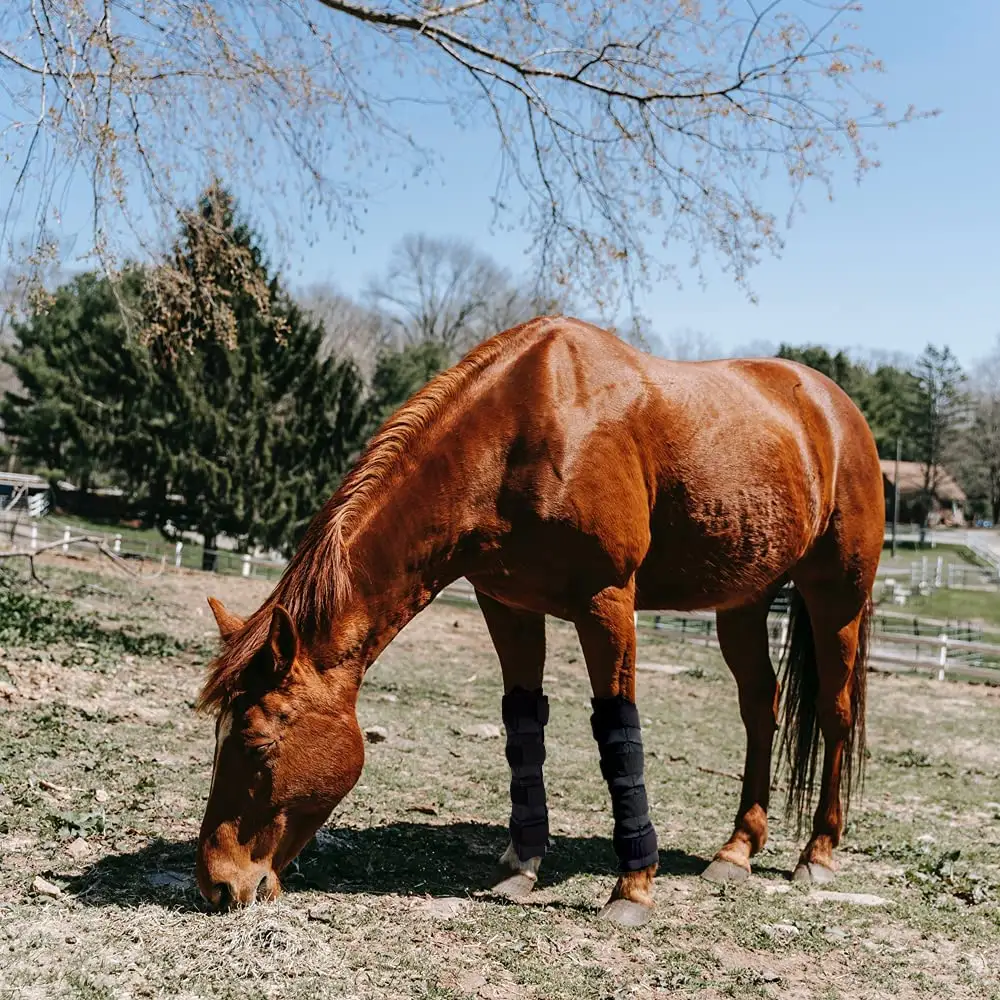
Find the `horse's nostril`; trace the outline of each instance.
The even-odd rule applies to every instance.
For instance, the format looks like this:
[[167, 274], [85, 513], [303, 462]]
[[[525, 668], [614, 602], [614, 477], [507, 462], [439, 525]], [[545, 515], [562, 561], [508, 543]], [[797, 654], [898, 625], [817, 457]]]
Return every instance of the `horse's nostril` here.
[[258, 902], [266, 900], [268, 896], [269, 882], [268, 875], [264, 874], [258, 883], [255, 892], [255, 898]]
[[224, 882], [218, 882], [213, 884], [213, 888], [218, 895], [215, 905], [220, 910], [224, 911], [229, 909], [232, 903], [232, 897], [229, 884]]

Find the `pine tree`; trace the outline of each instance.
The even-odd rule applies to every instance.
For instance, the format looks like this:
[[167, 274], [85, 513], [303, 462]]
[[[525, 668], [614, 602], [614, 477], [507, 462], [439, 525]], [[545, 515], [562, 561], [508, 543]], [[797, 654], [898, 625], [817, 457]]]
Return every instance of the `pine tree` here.
[[929, 513], [931, 507], [931, 499], [936, 492], [943, 462], [954, 445], [958, 431], [967, 416], [967, 398], [963, 390], [966, 377], [957, 359], [947, 346], [940, 348], [929, 344], [916, 362], [913, 374], [917, 381], [917, 386], [910, 402], [910, 411], [907, 418], [911, 427], [919, 460], [924, 466], [924, 492], [925, 508]]
[[[221, 532], [236, 538], [242, 550], [260, 545], [289, 549], [346, 470], [348, 460], [360, 449], [364, 431], [361, 380], [352, 362], [321, 356], [323, 330], [291, 302], [266, 266], [258, 240], [239, 216], [232, 197], [216, 184], [205, 193], [197, 210], [184, 216], [170, 271], [172, 284], [152, 283], [148, 304], [151, 326], [172, 335], [155, 338], [167, 404], [161, 407], [168, 460], [155, 485], [153, 504], [179, 528], [193, 528], [205, 537], [205, 569], [215, 568], [214, 550]], [[233, 273], [233, 253], [218, 258], [211, 249], [221, 233], [240, 256], [242, 274]], [[162, 345], [187, 340], [189, 349], [164, 355]], [[169, 496], [184, 497], [180, 507]]]
[[134, 490], [146, 479], [142, 464], [149, 453], [135, 435], [136, 411], [144, 407], [153, 378], [149, 358], [129, 320], [134, 320], [143, 276], [139, 270], [128, 270], [117, 284], [96, 273], [84, 273], [58, 289], [46, 308], [33, 311], [24, 322], [14, 323], [15, 343], [3, 356], [18, 378], [21, 387], [8, 392], [0, 406], [7, 435], [15, 441], [14, 447], [21, 463], [37, 472], [71, 480], [85, 490], [100, 482], [111, 482]]

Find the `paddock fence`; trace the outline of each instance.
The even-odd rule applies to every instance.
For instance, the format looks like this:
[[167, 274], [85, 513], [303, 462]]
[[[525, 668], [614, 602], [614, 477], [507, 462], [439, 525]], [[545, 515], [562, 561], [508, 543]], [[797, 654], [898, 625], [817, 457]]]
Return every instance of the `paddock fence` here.
[[[872, 669], [889, 672], [913, 672], [928, 673], [942, 680], [949, 678], [1000, 683], [1000, 629], [992, 631], [974, 623], [915, 618], [904, 614], [878, 610], [873, 618], [873, 640], [869, 662]], [[636, 626], [640, 635], [657, 635], [677, 642], [713, 647], [717, 640], [715, 612], [636, 613]], [[772, 653], [777, 660], [786, 644], [788, 628], [787, 595], [773, 604], [769, 620]], [[463, 579], [445, 588], [436, 599], [461, 604], [475, 602], [475, 592], [470, 583]]]

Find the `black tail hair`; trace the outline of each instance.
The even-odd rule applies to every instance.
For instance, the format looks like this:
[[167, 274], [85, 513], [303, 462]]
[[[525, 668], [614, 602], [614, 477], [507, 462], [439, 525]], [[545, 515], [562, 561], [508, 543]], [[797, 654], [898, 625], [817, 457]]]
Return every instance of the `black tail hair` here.
[[[786, 815], [795, 816], [797, 833], [801, 833], [811, 808], [815, 785], [820, 735], [817, 705], [819, 681], [813, 632], [807, 608], [798, 590], [793, 588], [790, 597], [788, 640], [782, 654], [783, 728], [778, 757], [779, 764], [787, 770]], [[850, 680], [851, 720], [842, 767], [842, 792], [846, 817], [854, 789], [863, 789], [866, 748], [865, 718], [868, 657], [872, 624], [872, 603], [869, 597], [862, 611], [857, 652]]]

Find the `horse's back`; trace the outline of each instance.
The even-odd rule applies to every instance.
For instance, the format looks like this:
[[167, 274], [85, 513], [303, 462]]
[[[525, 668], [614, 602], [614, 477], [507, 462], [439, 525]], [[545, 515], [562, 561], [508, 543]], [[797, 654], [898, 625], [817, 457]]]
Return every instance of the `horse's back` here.
[[835, 383], [808, 367], [777, 359], [670, 362], [639, 352], [608, 332], [574, 320], [553, 319], [535, 328], [506, 386], [523, 414], [519, 428], [522, 485], [541, 519], [571, 523], [614, 555], [615, 569], [624, 574], [635, 561], [641, 604], [658, 607], [723, 606], [766, 591], [809, 553], [836, 515], [883, 524], [881, 513], [871, 517], [863, 508], [881, 504], [881, 475], [871, 433], [856, 406]]

